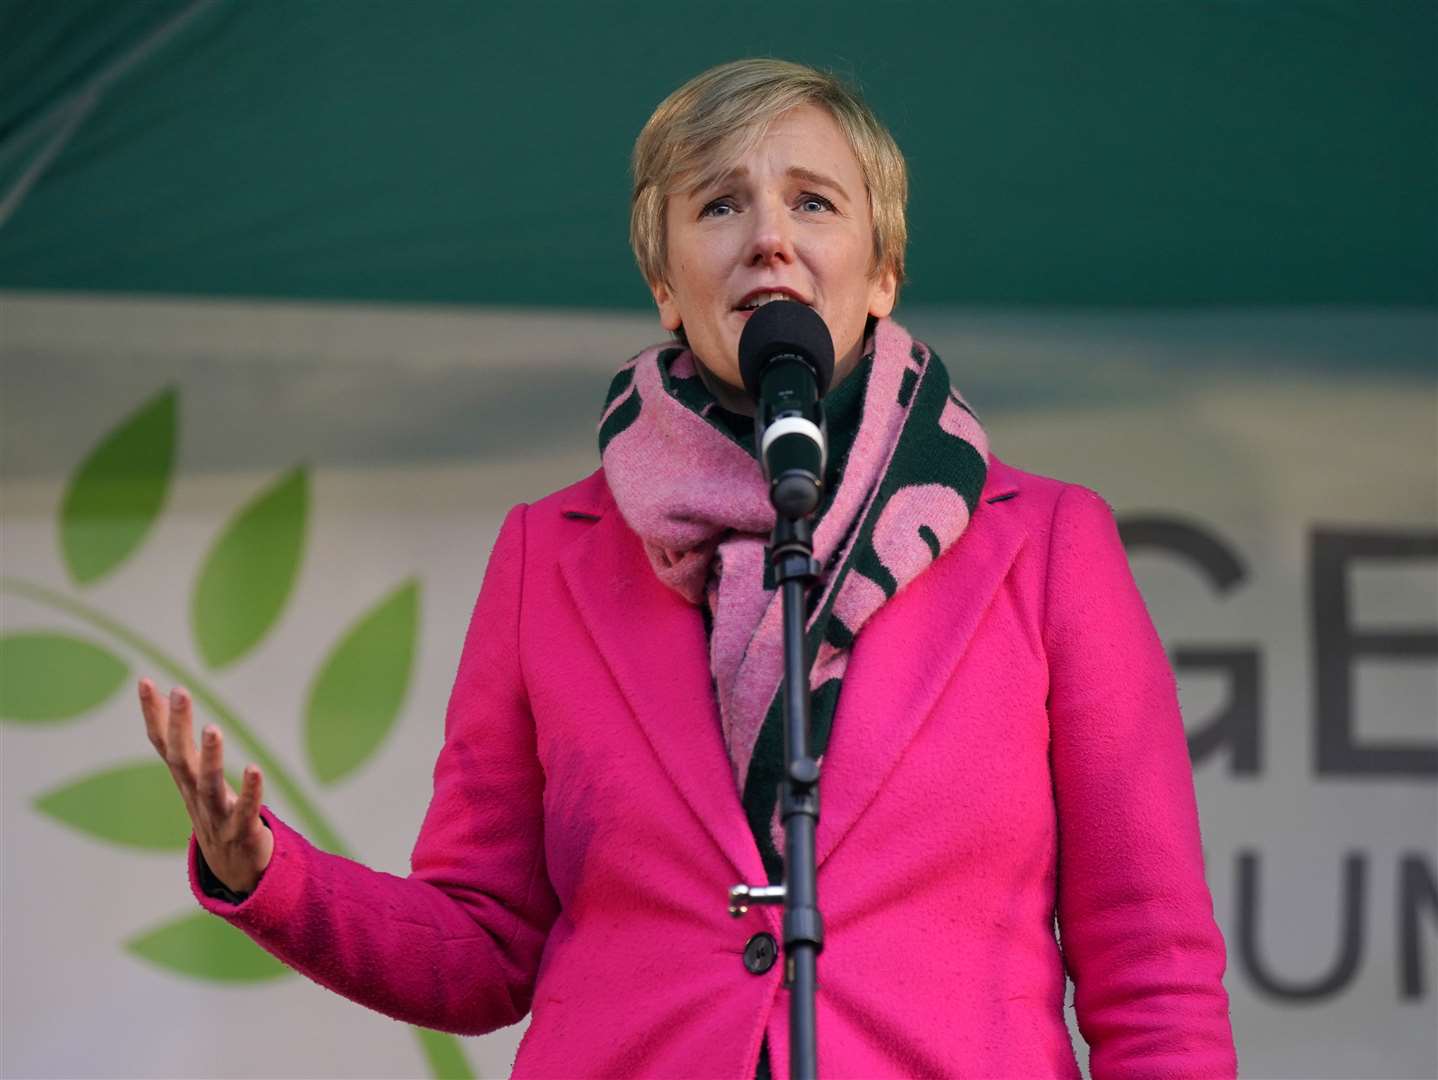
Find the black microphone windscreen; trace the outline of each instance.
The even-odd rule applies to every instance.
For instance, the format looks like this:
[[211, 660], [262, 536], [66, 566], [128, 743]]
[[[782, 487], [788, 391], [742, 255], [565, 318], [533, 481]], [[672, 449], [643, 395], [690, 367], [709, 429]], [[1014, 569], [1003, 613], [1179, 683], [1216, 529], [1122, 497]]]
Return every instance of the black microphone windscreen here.
[[760, 306], [748, 320], [739, 341], [740, 372], [746, 390], [756, 401], [759, 396], [761, 376], [767, 363], [777, 355], [799, 355], [815, 368], [818, 394], [821, 398], [827, 391], [834, 369], [834, 345], [826, 324], [818, 313], [805, 304], [790, 300], [775, 300]]

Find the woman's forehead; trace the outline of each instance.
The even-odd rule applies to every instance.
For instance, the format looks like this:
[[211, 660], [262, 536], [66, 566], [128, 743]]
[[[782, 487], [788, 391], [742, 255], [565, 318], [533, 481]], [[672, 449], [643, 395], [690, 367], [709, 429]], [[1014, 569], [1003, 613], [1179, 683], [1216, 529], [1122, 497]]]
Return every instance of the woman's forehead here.
[[773, 116], [743, 126], [695, 149], [677, 172], [669, 191], [676, 194], [690, 195], [728, 181], [748, 179], [747, 158], [763, 143], [779, 140], [778, 145], [789, 151], [781, 163], [786, 175], [817, 182], [826, 181], [846, 192], [855, 176], [863, 187], [862, 166], [842, 128], [827, 110], [816, 104], [805, 103]]

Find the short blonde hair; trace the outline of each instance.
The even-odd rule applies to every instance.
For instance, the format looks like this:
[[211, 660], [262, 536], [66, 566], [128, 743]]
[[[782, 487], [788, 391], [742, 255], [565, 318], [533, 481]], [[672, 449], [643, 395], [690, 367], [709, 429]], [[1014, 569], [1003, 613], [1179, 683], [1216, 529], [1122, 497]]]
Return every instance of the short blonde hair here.
[[704, 185], [731, 169], [763, 136], [772, 120], [796, 107], [812, 103], [825, 109], [841, 128], [859, 164], [869, 199], [874, 235], [873, 273], [892, 270], [899, 285], [903, 283], [906, 240], [907, 171], [905, 161], [891, 134], [856, 93], [836, 76], [801, 64], [773, 59], [755, 58], [730, 62], [708, 69], [673, 92], [655, 109], [636, 140], [631, 161], [633, 184], [631, 197], [630, 240], [640, 271], [649, 285], [667, 280], [666, 200], [683, 180], [688, 188]]

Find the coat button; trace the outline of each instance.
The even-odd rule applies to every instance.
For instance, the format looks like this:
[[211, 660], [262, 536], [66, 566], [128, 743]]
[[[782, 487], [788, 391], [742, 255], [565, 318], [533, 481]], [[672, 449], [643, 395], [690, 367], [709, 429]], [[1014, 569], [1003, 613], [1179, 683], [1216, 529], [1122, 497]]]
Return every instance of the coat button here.
[[744, 965], [749, 972], [755, 975], [764, 974], [773, 967], [778, 955], [778, 947], [775, 939], [770, 933], [761, 932], [752, 936], [746, 944], [743, 956]]

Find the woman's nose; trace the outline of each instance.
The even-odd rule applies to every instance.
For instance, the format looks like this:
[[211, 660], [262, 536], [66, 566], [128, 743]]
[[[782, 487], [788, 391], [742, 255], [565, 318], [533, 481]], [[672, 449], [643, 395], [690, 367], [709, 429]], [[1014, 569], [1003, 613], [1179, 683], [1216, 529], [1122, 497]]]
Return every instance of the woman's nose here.
[[765, 200], [755, 206], [752, 212], [752, 231], [750, 239], [749, 261], [750, 265], [763, 265], [773, 262], [792, 262], [794, 258], [792, 226], [787, 207], [777, 201]]

